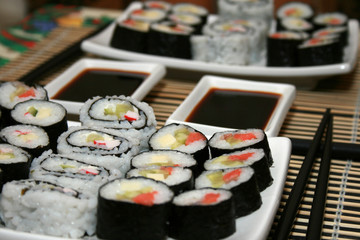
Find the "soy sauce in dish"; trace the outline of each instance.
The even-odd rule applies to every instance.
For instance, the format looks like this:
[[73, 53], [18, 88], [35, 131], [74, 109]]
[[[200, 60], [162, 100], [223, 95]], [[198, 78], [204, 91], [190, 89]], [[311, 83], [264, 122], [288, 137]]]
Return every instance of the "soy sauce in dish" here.
[[185, 120], [186, 122], [190, 122], [215, 126], [222, 127], [239, 129], [250, 128], [258, 128], [265, 129], [277, 105], [281, 95], [276, 93], [256, 91], [249, 91], [229, 89], [211, 88], [196, 106]]
[[64, 100], [78, 102], [84, 102], [90, 98], [96, 96], [119, 95], [123, 95], [130, 96], [150, 74], [142, 72], [130, 72], [118, 70], [113, 70], [97, 68], [88, 68], [79, 73], [79, 74], [55, 94], [52, 99]]

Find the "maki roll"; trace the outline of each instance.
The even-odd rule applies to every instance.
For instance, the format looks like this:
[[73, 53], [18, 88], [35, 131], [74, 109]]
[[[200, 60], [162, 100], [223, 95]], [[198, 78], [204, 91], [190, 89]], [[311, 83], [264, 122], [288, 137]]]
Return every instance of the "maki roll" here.
[[131, 12], [130, 11], [129, 17], [130, 19], [142, 21], [150, 23], [153, 23], [158, 22], [166, 18], [166, 12], [160, 9], [150, 8], [148, 9], [136, 9]]
[[171, 10], [172, 6], [173, 5], [165, 1], [145, 1], [143, 4], [145, 9], [160, 9], [166, 12], [169, 12]]
[[71, 153], [86, 154], [93, 154], [103, 156], [116, 156], [122, 158], [125, 165], [123, 169], [129, 169], [130, 165], [130, 158], [134, 155], [138, 153], [139, 149], [138, 145], [136, 145], [131, 141], [129, 139], [122, 136], [112, 134], [112, 133], [103, 129], [83, 127], [71, 127], [68, 131], [64, 132], [58, 139], [58, 153], [63, 154]]
[[195, 183], [195, 188], [198, 189], [210, 187], [211, 188], [218, 188], [230, 190], [233, 194], [234, 197], [236, 217], [240, 217], [248, 215], [253, 212], [260, 208], [262, 201], [261, 197], [256, 180], [255, 176], [254, 171], [251, 167], [242, 167], [244, 168], [239, 168], [222, 170], [204, 171], [200, 176], [196, 178]]
[[109, 182], [104, 185], [99, 189], [98, 202], [96, 233], [98, 238], [103, 239], [119, 239], [119, 236], [124, 239], [134, 239], [139, 240], [144, 239], [148, 240], [152, 239], [156, 240], [163, 239], [167, 236], [167, 223], [170, 212], [171, 202], [173, 198], [173, 193], [166, 184], [147, 178], [137, 177], [126, 179], [116, 179]]
[[187, 153], [193, 155], [197, 162], [199, 166], [202, 166], [203, 162], [209, 158], [208, 140], [204, 134], [187, 125], [183, 124], [178, 124], [175, 123], [164, 126], [158, 130], [150, 137], [149, 141], [149, 145], [152, 150], [158, 150], [163, 149], [172, 150], [176, 150]]
[[29, 153], [18, 147], [8, 144], [0, 144], [0, 166], [2, 178], [0, 182], [5, 183], [14, 180], [27, 179], [29, 175], [29, 171], [32, 159]]
[[48, 100], [47, 92], [44, 88], [39, 85], [30, 86], [18, 81], [12, 82], [5, 82], [0, 85], [0, 109], [2, 112], [2, 121], [4, 126], [8, 125], [10, 118], [10, 112], [17, 103], [25, 101], [31, 99], [37, 99]]
[[276, 13], [276, 16], [279, 20], [290, 17], [300, 18], [309, 21], [313, 18], [314, 14], [314, 10], [313, 9], [310, 5], [303, 2], [291, 1], [289, 2], [284, 4], [279, 7]]
[[182, 25], [186, 25], [192, 27], [194, 30], [193, 34], [201, 34], [202, 32], [203, 23], [202, 22], [200, 17], [196, 15], [189, 13], [185, 13], [179, 12], [181, 13], [173, 13], [168, 16], [168, 19], [173, 22], [175, 22]]
[[195, 174], [199, 172], [197, 163], [193, 156], [189, 154], [183, 152], [172, 150], [154, 150], [150, 151], [145, 151], [138, 154], [134, 156], [131, 160], [131, 167], [134, 168], [160, 167], [176, 167], [187, 168], [191, 170]]
[[128, 177], [144, 177], [156, 180], [156, 181], [160, 181], [168, 185], [175, 195], [187, 190], [193, 189], [194, 184], [194, 180], [192, 172], [190, 169], [178, 167], [171, 167], [163, 166], [161, 167], [155, 166], [152, 167], [131, 169], [126, 175]]
[[207, 23], [207, 19], [209, 14], [208, 10], [206, 8], [196, 4], [190, 3], [178, 3], [174, 5], [173, 4], [172, 11], [174, 13], [189, 13], [197, 16], [201, 18], [202, 24], [203, 25]]
[[321, 37], [323, 38], [313, 38], [306, 41], [302, 44], [298, 46], [298, 58], [299, 66], [308, 66], [325, 65], [332, 64], [341, 63], [343, 56], [341, 44], [337, 38], [327, 37], [328, 38]]
[[170, 234], [171, 237], [177, 239], [195, 239], [206, 239], [210, 240], [214, 239], [222, 239], [231, 235], [236, 231], [235, 216], [235, 212], [233, 199], [233, 195], [229, 190], [219, 189], [204, 188], [185, 192], [175, 197], [173, 201], [173, 210], [169, 220]]
[[163, 21], [161, 22], [153, 23], [150, 27], [148, 41], [148, 53], [154, 55], [186, 59], [191, 59], [191, 48], [190, 37], [194, 30], [193, 28], [188, 26], [177, 23], [170, 21]]
[[143, 147], [146, 149], [150, 135], [156, 131], [157, 122], [152, 108], [147, 103], [139, 101], [135, 99], [121, 95], [122, 96], [93, 97], [95, 98], [87, 100], [80, 110], [80, 121], [84, 126], [105, 128], [125, 131], [130, 135], [129, 129], [133, 134], [137, 135]]
[[3, 128], [0, 132], [0, 137], [2, 141], [21, 148], [28, 152], [32, 157], [36, 157], [41, 155], [43, 151], [50, 149], [50, 143], [48, 135], [43, 129], [37, 126], [29, 125], [24, 125], [14, 125]]
[[56, 150], [57, 139], [62, 133], [68, 129], [67, 120], [67, 112], [65, 108], [61, 105], [57, 103], [44, 100], [31, 99], [24, 102], [19, 103], [15, 105], [13, 110], [10, 113], [12, 119], [15, 124], [26, 124], [35, 125], [43, 128], [47, 133], [49, 137], [52, 150]]
[[274, 66], [289, 67], [298, 65], [297, 61], [298, 59], [297, 54], [298, 50], [298, 46], [303, 43], [304, 40], [308, 38], [308, 34], [299, 32], [283, 31], [279, 31], [281, 32], [276, 32], [269, 35], [267, 39], [267, 66]]
[[333, 27], [328, 27], [322, 28], [313, 32], [313, 38], [320, 38], [325, 37], [332, 36], [339, 39], [342, 48], [344, 48], [348, 43], [348, 34], [349, 36], [348, 28], [345, 26], [338, 26]]
[[204, 165], [206, 170], [214, 170], [234, 168], [249, 166], [253, 168], [255, 172], [255, 175], [260, 193], [273, 183], [273, 179], [268, 165], [268, 161], [264, 153], [263, 149], [257, 149], [247, 148], [246, 150], [240, 151], [235, 151], [229, 154], [224, 154], [218, 157], [211, 159], [207, 160]]
[[327, 27], [336, 27], [343, 26], [347, 27], [348, 22], [348, 18], [346, 14], [338, 12], [331, 12], [329, 13], [325, 13], [319, 14], [315, 17], [313, 21], [315, 26], [317, 29]]
[[253, 148], [260, 148], [264, 150], [266, 158], [267, 156], [269, 168], [273, 163], [272, 156], [267, 137], [265, 133], [262, 129], [244, 129], [240, 130], [219, 132], [215, 133], [209, 140], [209, 145], [211, 153], [212, 159], [226, 153], [230, 153], [234, 151], [240, 151], [250, 147]]
[[99, 187], [115, 176], [111, 177], [111, 171], [102, 167], [97, 165], [91, 164], [74, 159], [67, 158], [60, 155], [54, 154], [50, 151], [46, 151], [39, 157], [34, 159], [30, 171], [30, 178], [54, 183], [55, 184], [71, 188], [75, 190], [91, 196], [96, 196]]
[[136, 52], [143, 53], [147, 53], [147, 40], [149, 29], [150, 23], [141, 20], [129, 19], [124, 19], [126, 20], [116, 21], [115, 28], [110, 41], [110, 46], [119, 49]]
[[0, 202], [0, 206], [2, 214], [2, 218], [7, 228], [22, 232], [26, 232], [68, 238], [80, 238], [84, 236], [90, 236], [95, 233], [96, 211], [96, 198], [86, 196], [70, 188], [31, 179], [26, 180], [18, 180], [9, 182], [4, 185]]
[[309, 34], [313, 31], [314, 31], [314, 27], [312, 23], [306, 20], [300, 18], [288, 17], [280, 20], [279, 24], [277, 24], [277, 30], [280, 31], [290, 31], [301, 32], [305, 32]]

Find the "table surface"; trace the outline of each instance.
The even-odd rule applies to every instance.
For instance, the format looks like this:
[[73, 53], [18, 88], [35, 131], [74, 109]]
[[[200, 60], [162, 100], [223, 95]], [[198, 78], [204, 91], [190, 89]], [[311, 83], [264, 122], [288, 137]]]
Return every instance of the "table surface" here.
[[[296, 98], [287, 115], [279, 135], [283, 137], [312, 140], [322, 117], [323, 113], [329, 106], [334, 116], [334, 131], [333, 142], [360, 144], [359, 134], [360, 86], [360, 68], [359, 63], [351, 73], [321, 80], [316, 88], [312, 90], [297, 90]], [[360, 159], [332, 159], [329, 181], [329, 187], [326, 202], [322, 239], [360, 239]], [[6, 81], [15, 81], [62, 51], [95, 30], [95, 26], [69, 27], [58, 27], [51, 31], [48, 36], [17, 58], [0, 67], [0, 79]], [[179, 79], [167, 74], [151, 91], [144, 99], [154, 110], [158, 123], [158, 127], [163, 126], [166, 120], [170, 115], [182, 102], [195, 86], [199, 79]], [[302, 202], [291, 232], [290, 239], [300, 239], [305, 238], [319, 166], [320, 159], [316, 159]], [[292, 154], [286, 181], [279, 209], [273, 223], [272, 232], [273, 232], [303, 160], [304, 156]], [[86, 57], [99, 58], [101, 57], [86, 53], [82, 53], [68, 59], [44, 74], [38, 79], [40, 84], [46, 84], [60, 74], [77, 60]]]

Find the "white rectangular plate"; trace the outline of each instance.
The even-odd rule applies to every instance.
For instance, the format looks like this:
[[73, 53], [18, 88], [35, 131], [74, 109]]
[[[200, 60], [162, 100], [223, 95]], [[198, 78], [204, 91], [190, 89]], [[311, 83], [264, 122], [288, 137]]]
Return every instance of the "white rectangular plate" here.
[[[236, 220], [236, 232], [225, 240], [249, 239], [254, 240], [264, 240], [268, 235], [280, 202], [287, 173], [291, 152], [291, 143], [290, 139], [283, 137], [268, 138], [273, 157], [274, 163], [270, 170], [273, 178], [274, 178], [273, 184], [261, 193], [263, 204], [257, 211], [249, 215]], [[60, 238], [14, 231], [6, 228], [0, 228], [0, 239], [13, 240], [21, 240], [25, 239], [30, 240], [64, 240], [64, 238]], [[91, 238], [91, 240], [95, 240], [97, 238]], [[76, 123], [68, 125], [77, 125]]]
[[[304, 88], [314, 88], [319, 80], [331, 76], [345, 74], [351, 72], [354, 68], [356, 64], [358, 50], [359, 32], [359, 26], [358, 21], [354, 19], [350, 19], [349, 24], [349, 45], [345, 50], [344, 63], [319, 66], [303, 67], [283, 67], [251, 66], [224, 65], [220, 64], [202, 62], [200, 61], [188, 60], [137, 53], [113, 48], [109, 44], [115, 25], [115, 21], [109, 26], [97, 35], [83, 41], [81, 47], [85, 51], [99, 55], [116, 59], [121, 59], [133, 61], [139, 61], [154, 62], [163, 64], [167, 67], [182, 70], [188, 70], [198, 72], [204, 72], [208, 74], [223, 74], [246, 78], [247, 77], [256, 78], [260, 77], [265, 80], [269, 80], [277, 82], [285, 82], [295, 84]], [[128, 8], [123, 15], [120, 16], [118, 20], [124, 18], [128, 12], [133, 9], [140, 8], [141, 6], [140, 2], [134, 2]], [[216, 16], [212, 15], [209, 19], [212, 19]]]
[[142, 63], [124, 62], [112, 60], [103, 60], [86, 58], [80, 60], [75, 63], [59, 76], [55, 79], [45, 86], [45, 88], [48, 92], [49, 98], [50, 99], [61, 104], [66, 108], [69, 113], [74, 114], [78, 114], [81, 107], [84, 103], [71, 101], [57, 100], [51, 98], [56, 95], [62, 89], [81, 72], [86, 69], [97, 68], [108, 70], [117, 70], [135, 72], [147, 73], [149, 74], [131, 96], [139, 101], [143, 99], [146, 95], [164, 76], [166, 72], [165, 68], [162, 64], [150, 63]]
[[[190, 114], [194, 108], [202, 99], [211, 88], [224, 89], [230, 89], [250, 91], [259, 91], [280, 94], [281, 96], [276, 107], [272, 114], [268, 123], [264, 130], [269, 137], [273, 137], [277, 136], [285, 117], [295, 98], [296, 90], [294, 86], [289, 84], [272, 83], [260, 82], [236, 79], [212, 76], [204, 76], [187, 97], [166, 121], [167, 124], [174, 123], [183, 123], [191, 126], [208, 136], [212, 135], [216, 132], [228, 130], [231, 129], [218, 126], [213, 126], [189, 122], [185, 122], [185, 120]], [[231, 108], [236, 112], [236, 105]]]

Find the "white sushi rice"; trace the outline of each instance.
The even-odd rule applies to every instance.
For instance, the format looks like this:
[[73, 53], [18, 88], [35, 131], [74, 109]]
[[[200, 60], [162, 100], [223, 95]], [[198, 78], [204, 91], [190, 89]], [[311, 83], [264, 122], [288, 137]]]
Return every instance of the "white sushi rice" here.
[[49, 138], [46, 132], [41, 128], [36, 126], [28, 125], [14, 125], [3, 128], [0, 133], [0, 137], [4, 139], [9, 143], [19, 147], [32, 148], [34, 148], [46, 146], [49, 144]]
[[[330, 12], [328, 13], [318, 14], [318, 15], [314, 17], [314, 23], [318, 25], [329, 26], [337, 26], [344, 25], [344, 23], [346, 23], [348, 19], [347, 15], [344, 14], [339, 12]], [[336, 19], [340, 22], [337, 24], [332, 24], [332, 23], [328, 21], [332, 19]]]
[[132, 158], [131, 163], [132, 167], [139, 168], [145, 168], [151, 166], [172, 166], [189, 167], [196, 166], [197, 163], [193, 156], [189, 154], [177, 151], [169, 150], [154, 150], [152, 151], [148, 151], [140, 153]]
[[136, 9], [132, 12], [129, 14], [129, 18], [136, 20], [150, 22], [148, 23], [153, 23], [161, 20], [165, 18], [166, 17], [166, 13], [165, 11], [160, 9], [156, 9], [152, 8], [153, 9]]
[[[249, 180], [254, 174], [254, 170], [250, 167], [243, 167], [241, 168], [241, 173], [239, 177], [238, 178], [227, 183], [225, 183], [219, 188], [227, 189], [231, 189], [236, 186], [240, 185], [242, 183], [249, 181]], [[229, 173], [230, 172], [236, 169], [237, 168], [231, 168], [233, 169], [219, 170], [215, 170], [205, 171], [195, 179], [195, 188], [198, 189], [209, 187], [213, 187], [212, 184], [210, 180], [207, 176], [210, 174], [218, 172], [223, 172], [223, 174]]]
[[246, 160], [239, 162], [237, 167], [250, 166], [261, 159], [265, 157], [265, 154], [263, 149], [254, 149], [250, 148], [242, 151], [235, 151], [229, 154], [224, 154], [218, 157], [205, 161], [204, 166], [205, 170], [216, 170], [223, 169], [234, 168], [234, 166], [230, 166], [222, 163], [220, 162], [216, 162], [218, 158], [231, 156], [234, 155], [238, 155], [250, 153], [255, 153]]
[[[32, 124], [43, 127], [52, 125], [64, 119], [67, 113], [65, 108], [61, 105], [57, 103], [49, 101], [43, 100], [29, 100], [24, 102], [18, 103], [15, 107], [11, 112], [11, 117], [17, 121], [26, 124]], [[38, 111], [35, 117], [28, 111], [32, 106]]]
[[34, 90], [35, 92], [35, 97], [31, 96], [21, 98], [17, 97], [12, 98], [12, 96], [17, 89], [17, 88], [22, 87], [26, 89], [30, 89], [31, 87], [21, 82], [16, 81], [12, 82], [8, 82], [2, 83], [0, 86], [0, 105], [8, 109], [12, 109], [17, 103], [25, 101], [31, 99], [47, 99], [47, 93], [45, 89], [39, 86], [35, 86]]
[[313, 29], [313, 24], [304, 19], [292, 17], [286, 17], [288, 18], [284, 18], [281, 20], [281, 24], [286, 30], [293, 31], [308, 31], [312, 29]]
[[170, 175], [169, 175], [165, 178], [162, 174], [150, 173], [143, 175], [142, 172], [143, 171], [160, 169], [160, 167], [154, 166], [150, 167], [138, 169], [134, 169], [130, 170], [127, 174], [127, 177], [144, 177], [156, 180], [156, 181], [160, 181], [164, 183], [169, 186], [173, 186], [183, 182], [188, 181], [191, 179], [192, 175], [192, 171], [189, 169], [182, 168], [178, 167], [172, 167], [172, 170]]
[[[246, 129], [242, 130], [232, 131], [227, 131], [215, 133], [210, 139], [209, 142], [209, 146], [221, 149], [233, 149], [240, 148], [252, 145], [257, 143], [261, 141], [265, 138], [265, 134], [263, 130], [259, 129]], [[256, 139], [242, 141], [236, 144], [232, 145], [227, 142], [223, 137], [226, 134], [235, 134], [238, 133], [242, 134], [249, 133], [253, 133], [256, 137]]]
[[80, 238], [87, 234], [92, 236], [95, 232], [96, 222], [96, 214], [97, 198], [89, 198], [82, 195], [76, 196], [76, 192], [70, 188], [64, 189], [45, 183], [37, 183], [32, 180], [23, 180], [21, 181], [14, 181], [6, 183], [3, 188], [0, 204], [2, 216], [1, 216], [7, 228], [25, 232], [55, 236], [69, 238]]
[[308, 19], [312, 17], [314, 13], [313, 10], [308, 4], [300, 2], [289, 2], [285, 4], [284, 4], [278, 8], [276, 16], [281, 19], [289, 16], [290, 15], [286, 14], [288, 11], [294, 9], [296, 13], [296, 16], [292, 15], [293, 17], [297, 17], [305, 19]]
[[126, 192], [133, 191], [135, 192], [145, 188], [151, 188], [152, 190], [158, 192], [153, 196], [155, 196], [154, 200], [154, 204], [160, 204], [171, 201], [173, 197], [174, 193], [169, 189], [169, 187], [164, 184], [148, 178], [136, 177], [137, 178], [121, 179], [116, 179], [108, 183], [101, 187], [99, 193], [101, 197], [111, 200], [120, 201], [125, 201], [130, 203], [134, 203], [133, 201], [124, 199], [119, 200], [117, 196], [122, 194], [126, 194]]
[[[230, 191], [222, 189], [216, 189], [204, 188], [202, 189], [198, 189], [187, 191], [178, 195], [174, 197], [173, 202], [176, 205], [180, 206], [199, 205], [215, 205], [219, 203], [229, 199], [232, 197], [232, 193]], [[206, 194], [220, 194], [219, 197], [216, 202], [205, 204], [201, 202]]]

